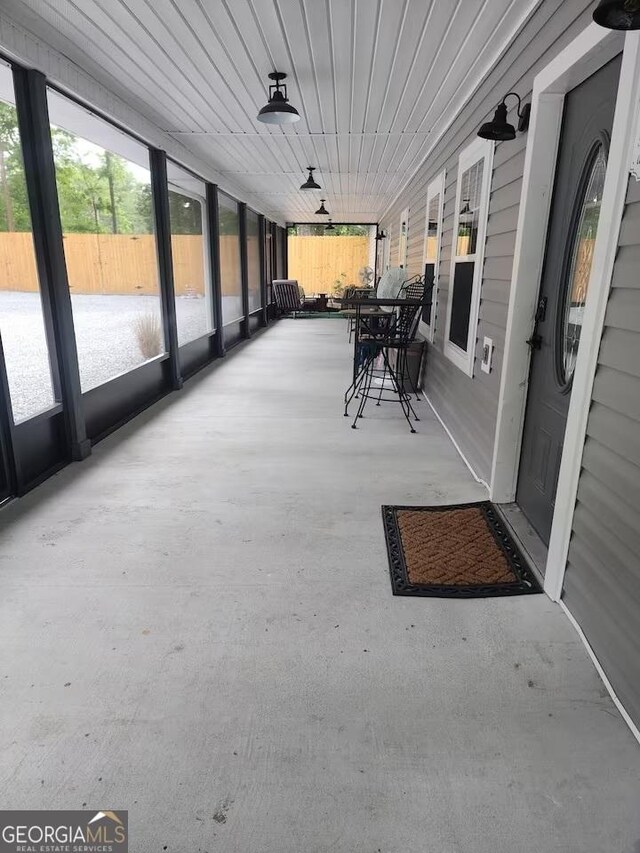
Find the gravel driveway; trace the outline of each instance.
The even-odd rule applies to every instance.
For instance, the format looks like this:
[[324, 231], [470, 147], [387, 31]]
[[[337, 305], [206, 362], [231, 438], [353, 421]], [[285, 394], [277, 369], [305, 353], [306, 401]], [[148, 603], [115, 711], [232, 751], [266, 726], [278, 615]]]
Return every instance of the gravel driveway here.
[[[160, 315], [160, 297], [137, 295], [86, 295], [74, 294], [72, 299], [82, 390], [86, 391], [144, 362], [136, 338], [134, 327], [136, 319], [147, 314]], [[39, 293], [0, 291], [0, 326], [10, 387], [14, 417], [17, 422], [49, 407], [54, 401], [50, 377], [48, 356]], [[176, 308], [180, 343], [190, 340], [206, 333], [206, 299], [181, 297], [176, 300]]]

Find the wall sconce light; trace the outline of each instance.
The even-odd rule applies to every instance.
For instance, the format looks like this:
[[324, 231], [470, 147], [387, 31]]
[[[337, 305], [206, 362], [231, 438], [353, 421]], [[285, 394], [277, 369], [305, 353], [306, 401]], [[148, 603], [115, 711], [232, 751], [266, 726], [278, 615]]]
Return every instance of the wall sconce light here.
[[326, 199], [321, 199], [321, 204], [319, 209], [315, 211], [316, 216], [317, 215], [329, 215], [329, 213], [326, 209], [324, 205], [324, 203]]
[[463, 198], [463, 205], [459, 212], [458, 217], [459, 224], [467, 224], [473, 222], [474, 214], [469, 204], [470, 198]]
[[331, 231], [335, 230], [335, 226], [333, 224], [331, 218], [329, 221], [329, 224], [325, 226], [325, 230], [327, 231]]
[[495, 110], [493, 120], [482, 125], [477, 135], [482, 138], [495, 141], [506, 141], [516, 139], [516, 129], [507, 120], [507, 109], [505, 101], [510, 96], [516, 97], [518, 101], [518, 131], [523, 132], [528, 129], [531, 109], [531, 104], [525, 104], [523, 107], [520, 97], [514, 92], [509, 92], [502, 100]]
[[300, 120], [300, 116], [297, 110], [288, 103], [287, 89], [286, 84], [280, 83], [288, 76], [284, 73], [280, 72], [273, 72], [268, 75], [270, 79], [276, 81], [269, 86], [269, 102], [258, 112], [257, 119], [263, 123], [280, 125], [293, 123]]
[[606, 28], [627, 31], [640, 29], [640, 0], [601, 0], [593, 13], [593, 18], [596, 23]]
[[381, 241], [385, 239], [386, 239], [386, 235], [383, 230], [380, 230], [376, 235], [375, 240], [377, 241]]
[[321, 189], [320, 185], [314, 180], [313, 175], [314, 170], [315, 172], [315, 167], [307, 167], [309, 172], [308, 178], [300, 187], [301, 190], [310, 190]]

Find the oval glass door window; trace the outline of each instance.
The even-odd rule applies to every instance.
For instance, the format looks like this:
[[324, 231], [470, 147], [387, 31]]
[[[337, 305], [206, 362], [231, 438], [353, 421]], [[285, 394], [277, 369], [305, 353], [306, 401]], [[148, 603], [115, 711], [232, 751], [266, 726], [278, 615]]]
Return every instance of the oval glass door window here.
[[571, 238], [571, 261], [564, 294], [564, 308], [562, 313], [560, 373], [562, 382], [567, 386], [571, 381], [574, 373], [584, 314], [587, 293], [599, 220], [607, 163], [605, 149], [600, 142], [589, 159], [585, 179], [582, 184], [585, 188], [584, 194], [578, 201], [579, 208], [574, 220], [575, 230]]

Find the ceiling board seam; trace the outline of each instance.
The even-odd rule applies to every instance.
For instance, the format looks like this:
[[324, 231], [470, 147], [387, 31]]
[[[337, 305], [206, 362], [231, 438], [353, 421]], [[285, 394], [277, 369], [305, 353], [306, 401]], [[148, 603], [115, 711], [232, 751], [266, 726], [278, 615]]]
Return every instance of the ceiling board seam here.
[[306, 107], [304, 97], [295, 66], [284, 21], [279, 4], [279, 0], [272, 0], [274, 8], [283, 39], [291, 71], [290, 73], [294, 80], [299, 94], [304, 120], [308, 128], [308, 111]]
[[[178, 72], [180, 76], [190, 83], [189, 79], [176, 62], [170, 57], [150, 31], [122, 0], [118, 0], [119, 4], [133, 20], [137, 23], [140, 28], [156, 46], [158, 50], [166, 56], [168, 61]], [[125, 31], [104, 8], [98, 0], [92, 0], [105, 15], [111, 19], [114, 24], [119, 30], [127, 35]], [[201, 98], [219, 122], [229, 129], [231, 129], [212, 106], [208, 104], [204, 98]], [[138, 48], [149, 60], [151, 65], [158, 68], [157, 64], [138, 46]], [[197, 109], [199, 109], [194, 101], [187, 97], [184, 98]]]
[[325, 0], [325, 5], [327, 20], [327, 31], [330, 51], [331, 63], [331, 72], [334, 107], [334, 126], [337, 134], [339, 132], [338, 121], [338, 110], [337, 105], [338, 101], [336, 77], [335, 41], [333, 35], [333, 20], [331, 4], [330, 0]]
[[[379, 129], [381, 120], [391, 83], [391, 80], [397, 59], [408, 10], [408, 0], [405, 0], [400, 22], [399, 21], [398, 30], [395, 39], [393, 56], [387, 77], [378, 117], [376, 124], [376, 130]], [[368, 117], [368, 105], [365, 115], [365, 120], [363, 126], [364, 130]]]
[[435, 52], [417, 96], [416, 96], [414, 104], [405, 123], [403, 130], [407, 130], [419, 102], [420, 102], [425, 91], [433, 70], [446, 42], [452, 27], [457, 17], [460, 5], [458, 4], [448, 23], [437, 50]]
[[[407, 168], [407, 172], [411, 170], [414, 162], [418, 159], [418, 164], [412, 174], [413, 176], [420, 169], [437, 143], [443, 139], [464, 107], [464, 104], [447, 125], [438, 139], [424, 157], [418, 151]], [[512, 59], [502, 72], [502, 77], [506, 76], [529, 46], [532, 41], [528, 41]], [[481, 117], [486, 114], [484, 107], [481, 103], [468, 117], [467, 122], [472, 125], [477, 124]], [[465, 103], [468, 103], [486, 82], [494, 67], [501, 57], [500, 56], [492, 66], [479, 81], [474, 90]], [[542, 0], [535, 0], [534, 4], [520, 29], [531, 20], [542, 4]], [[546, 22], [550, 20], [557, 14], [564, 0], [557, 0], [558, 5], [548, 18]], [[503, 51], [502, 56], [509, 50], [519, 32], [519, 29]], [[542, 22], [540, 29], [544, 26], [545, 22]], [[464, 141], [464, 137], [460, 144], [459, 149]], [[511, 4], [516, 5], [518, 0]], [[531, 37], [535, 39], [535, 34]], [[440, 115], [444, 115], [445, 111]]]
[[316, 98], [320, 120], [320, 125], [323, 132], [326, 131], [319, 89], [319, 85], [314, 54], [311, 41], [307, 16], [306, 11], [305, 0], [298, 0], [306, 38], [314, 84]]
[[[376, 12], [375, 35], [371, 57], [369, 72], [369, 77], [367, 85], [367, 93], [365, 101], [365, 108], [363, 116], [362, 131], [366, 126], [371, 97], [373, 78], [373, 73], [376, 59], [380, 33], [380, 24], [381, 18], [382, 0], [378, 0]], [[353, 89], [354, 77], [352, 75], [351, 83]]]
[[353, 0], [351, 14], [351, 38], [352, 48], [351, 53], [350, 76], [351, 84], [349, 88], [349, 97], [350, 101], [349, 108], [349, 132], [353, 131], [354, 88], [353, 83], [355, 74], [356, 36], [356, 21], [358, 0]]
[[[212, 68], [217, 74], [222, 85], [226, 87], [230, 94], [233, 94], [233, 90], [227, 82], [226, 77], [219, 69], [213, 60], [210, 54], [193, 28], [187, 21], [174, 0], [169, 0], [175, 11], [207, 58]], [[195, 72], [216, 100], [221, 100], [217, 90], [201, 70], [200, 66], [181, 45], [181, 52]], [[169, 36], [174, 35], [164, 19], [160, 17], [156, 8], [149, 0], [143, 0]], [[220, 40], [213, 34], [223, 53], [227, 56], [236, 71], [235, 65]], [[208, 100], [202, 97], [214, 114], [222, 121], [216, 109]], [[251, 121], [248, 113], [238, 99], [237, 103], [249, 122]], [[242, 74], [238, 77], [242, 80]]]
[[[81, 32], [77, 25], [72, 20], [67, 20], [68, 26], [77, 32], [81, 40], [88, 42], [103, 55], [108, 56], [104, 49], [92, 38], [85, 33]], [[142, 73], [151, 83], [155, 82], [153, 77], [119, 45], [111, 39], [110, 44], [129, 59], [135, 67], [139, 69]], [[87, 21], [93, 27], [97, 26], [89, 16], [71, 0], [70, 3], [79, 15]], [[90, 58], [83, 49], [77, 46], [63, 33], [59, 32], [61, 37], [72, 44], [74, 48], [84, 55]], [[102, 68], [109, 77], [117, 90], [122, 87], [111, 73]], [[141, 105], [148, 107], [141, 98], [129, 90], [126, 94], [133, 95]], [[54, 6], [47, 0], [40, 0], [54, 12]], [[77, 65], [71, 57], [61, 51], [62, 55], [75, 65]], [[180, 103], [173, 96], [169, 96], [174, 104], [180, 108]], [[185, 124], [192, 120], [188, 112], [183, 112], [186, 117]], [[144, 109], [140, 109], [141, 114], [145, 115]], [[157, 117], [152, 121], [157, 124]], [[46, 26], [47, 22], [42, 18]]]
[[507, 51], [538, 7], [542, 4], [543, 0], [530, 0], [527, 10], [511, 33], [510, 37], [506, 39], [486, 70], [479, 78], [477, 84], [469, 93], [466, 99], [454, 110], [448, 123], [434, 138], [431, 145], [421, 158], [417, 167], [410, 175], [383, 211], [380, 218], [384, 218], [395, 203], [409, 185], [426, 162], [431, 153], [450, 128], [466, 106], [470, 102], [499, 62], [501, 58]]
[[[461, 46], [458, 52], [458, 56], [462, 54], [475, 29], [477, 22], [488, 5], [489, 0], [484, 0], [477, 16], [467, 31]], [[433, 106], [434, 102], [432, 99], [431, 104], [422, 118], [417, 128], [419, 132], [424, 125], [427, 117]], [[479, 55], [481, 55], [485, 52], [486, 44], [485, 46]], [[459, 88], [459, 84], [456, 88], [455, 93]]]
[[426, 17], [418, 43], [415, 50], [413, 59], [407, 73], [403, 87], [390, 123], [390, 128], [394, 127], [403, 102], [408, 90], [409, 81], [414, 72], [423, 43], [427, 33], [429, 25], [435, 5], [435, 0], [432, 0], [429, 10]]
[[[432, 124], [433, 127], [437, 126], [441, 120], [446, 114], [449, 108], [449, 104], [454, 101], [461, 89], [463, 89], [470, 75], [478, 62], [480, 62], [484, 54], [484, 50], [476, 59], [471, 67], [457, 86], [448, 102], [448, 105], [442, 109]], [[500, 21], [496, 26], [496, 28], [502, 25], [504, 19], [514, 6], [522, 1], [520, 0], [512, 0], [508, 8]], [[429, 111], [425, 115], [425, 121]]]
[[[227, 81], [226, 75], [222, 73], [216, 64], [211, 54], [198, 34], [188, 21], [175, 0], [170, 0], [176, 11], [210, 63], [217, 73], [222, 83], [231, 95], [236, 95], [233, 89]], [[248, 87], [245, 83], [244, 76], [238, 69], [232, 56], [211, 25], [210, 18], [199, 0], [195, 0], [207, 22], [217, 44], [229, 61], [242, 84], [248, 98], [251, 102], [255, 110], [259, 109]], [[253, 124], [253, 117], [242, 105], [238, 98], [238, 104], [249, 123]], [[233, 27], [237, 33], [237, 28], [224, 0], [221, 0]], [[244, 41], [239, 34], [239, 39], [245, 47], [245, 51], [254, 69], [253, 63]], [[207, 84], [214, 93], [218, 95], [217, 91], [211, 85]], [[203, 78], [201, 72], [199, 77]]]

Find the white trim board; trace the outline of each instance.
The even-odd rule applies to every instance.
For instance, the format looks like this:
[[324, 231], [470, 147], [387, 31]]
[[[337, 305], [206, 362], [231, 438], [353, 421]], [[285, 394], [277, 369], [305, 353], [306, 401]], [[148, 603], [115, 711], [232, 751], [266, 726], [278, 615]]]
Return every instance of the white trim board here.
[[624, 48], [624, 52], [600, 218], [611, 227], [598, 230], [565, 436], [545, 577], [545, 591], [554, 600], [559, 600], [563, 582], [592, 389], [628, 180], [629, 164], [638, 107], [638, 84], [640, 76], [639, 34], [621, 35], [591, 24], [535, 77], [532, 98], [532, 116], [525, 158], [523, 186], [519, 214], [498, 409], [491, 478], [491, 499], [497, 503], [509, 503], [515, 498], [528, 385], [530, 354], [525, 342], [531, 331], [539, 291], [565, 94], [590, 76]]
[[[479, 311], [483, 277], [486, 239], [493, 172], [494, 142], [478, 137], [461, 151], [457, 165], [455, 208], [445, 326], [443, 338], [443, 354], [457, 367], [473, 379], [478, 327]], [[461, 257], [456, 254], [462, 202], [462, 179], [465, 173], [482, 160], [483, 168], [478, 209], [478, 226], [476, 238], [476, 252]], [[451, 325], [457, 263], [474, 263], [472, 291], [469, 309], [469, 319], [467, 333], [467, 346], [465, 351], [449, 339]]]
[[444, 200], [446, 181], [446, 172], [444, 168], [428, 185], [426, 202], [422, 268], [423, 273], [428, 261], [429, 215], [431, 203], [437, 196], [438, 202], [436, 240], [436, 249], [435, 258], [431, 259], [434, 266], [434, 279], [432, 292], [431, 311], [429, 325], [420, 319], [420, 330], [431, 344], [434, 340], [437, 314], [438, 290], [438, 283], [440, 268], [444, 210]]
[[640, 743], [640, 731], [624, 707], [608, 678], [595, 653], [579, 624], [562, 600], [558, 602], [560, 606], [578, 634], [598, 673], [618, 710], [631, 731], [636, 740]]
[[462, 451], [456, 440], [434, 406], [430, 399], [422, 389], [422, 394], [426, 402], [427, 402], [436, 418], [444, 430], [459, 455], [471, 474], [474, 480], [486, 488], [488, 493], [490, 490], [489, 484], [480, 477], [479, 477]]
[[410, 209], [407, 207], [401, 212], [400, 219], [398, 237], [398, 259], [397, 266], [406, 270], [407, 266], [408, 248], [409, 226]]

